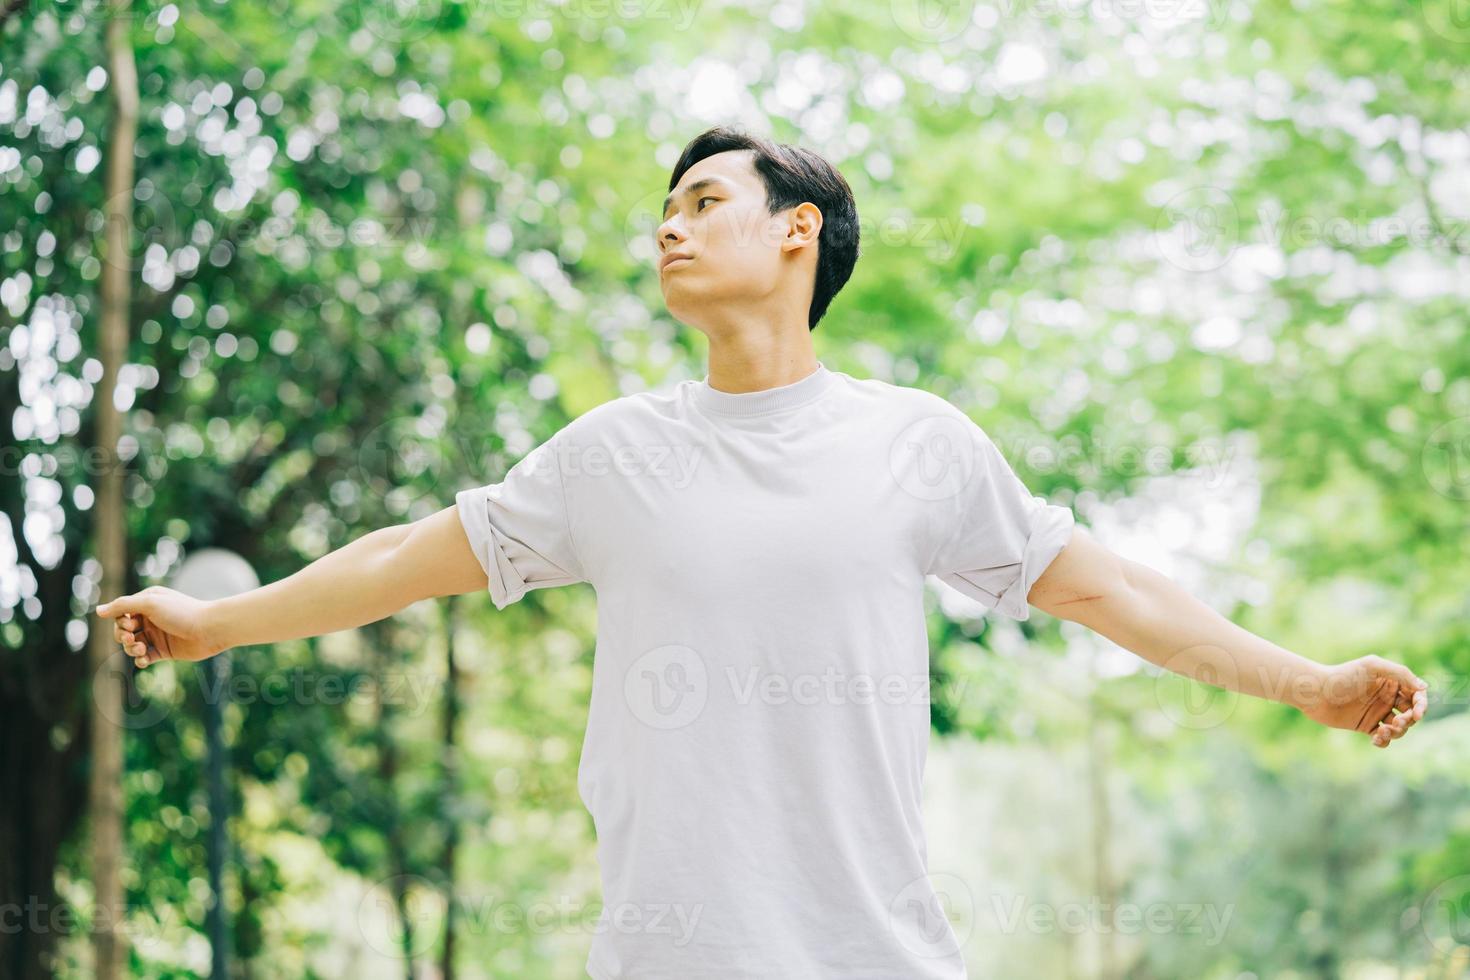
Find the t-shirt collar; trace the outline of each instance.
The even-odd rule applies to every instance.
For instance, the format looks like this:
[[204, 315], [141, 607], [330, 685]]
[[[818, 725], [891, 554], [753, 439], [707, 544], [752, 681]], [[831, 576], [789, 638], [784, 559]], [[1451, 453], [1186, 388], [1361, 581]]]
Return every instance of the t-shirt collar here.
[[804, 377], [784, 385], [750, 392], [732, 393], [713, 388], [710, 384], [708, 374], [694, 386], [695, 396], [701, 408], [719, 414], [744, 416], [762, 414], [793, 408], [811, 401], [826, 391], [834, 379], [833, 372], [818, 359], [816, 369]]

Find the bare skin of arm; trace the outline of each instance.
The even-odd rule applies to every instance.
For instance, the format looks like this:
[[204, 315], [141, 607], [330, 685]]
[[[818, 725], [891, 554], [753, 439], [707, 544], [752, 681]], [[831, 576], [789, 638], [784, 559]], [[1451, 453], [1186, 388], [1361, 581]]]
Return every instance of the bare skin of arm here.
[[287, 578], [232, 597], [216, 600], [199, 600], [157, 585], [97, 606], [98, 615], [114, 620], [114, 637], [141, 668], [161, 660], [200, 661], [236, 646], [284, 641], [350, 629], [381, 620], [423, 599], [487, 590], [487, 575], [475, 556], [454, 505], [418, 521], [375, 530], [322, 557]]
[[1078, 524], [1070, 541], [1034, 583], [1027, 602], [1049, 614], [1085, 626], [1157, 666], [1226, 689], [1291, 705], [1324, 726], [1364, 732], [1380, 749], [1401, 736], [1422, 717], [1427, 706], [1427, 684], [1406, 667], [1371, 654], [1340, 665], [1325, 665], [1287, 650], [1235, 624], [1154, 569], [1114, 554]]

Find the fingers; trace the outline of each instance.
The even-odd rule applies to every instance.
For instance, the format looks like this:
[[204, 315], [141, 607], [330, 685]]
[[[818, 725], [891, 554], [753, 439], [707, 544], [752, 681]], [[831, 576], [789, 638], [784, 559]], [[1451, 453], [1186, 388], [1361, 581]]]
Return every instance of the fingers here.
[[1373, 744], [1380, 748], [1386, 747], [1389, 742], [1401, 737], [1422, 718], [1427, 708], [1427, 691], [1422, 689], [1415, 692], [1409, 700], [1409, 709], [1384, 720], [1375, 729], [1372, 736]]
[[142, 616], [133, 613], [119, 614], [114, 610], [116, 617], [114, 625], [114, 638], [120, 645], [124, 653], [133, 659], [136, 666], [140, 668], [147, 666], [161, 658], [156, 647], [149, 642], [146, 629], [146, 624]]
[[141, 632], [141, 626], [140, 617], [129, 615], [121, 615], [114, 620], [113, 634], [116, 641], [124, 642], [137, 632]]
[[128, 614], [148, 612], [151, 605], [150, 597], [142, 593], [118, 597], [106, 603], [100, 604], [96, 609], [97, 614], [104, 618], [113, 618]]
[[157, 649], [143, 642], [139, 641], [125, 645], [124, 650], [133, 660], [135, 665], [140, 669], [148, 666], [160, 659]]
[[124, 615], [117, 618], [114, 625], [114, 638], [126, 647], [129, 643], [136, 639], [141, 639], [145, 633], [145, 628], [141, 617], [133, 615]]
[[1399, 719], [1396, 717], [1390, 720], [1379, 723], [1372, 734], [1372, 740], [1375, 747], [1383, 748], [1398, 735], [1394, 729]]

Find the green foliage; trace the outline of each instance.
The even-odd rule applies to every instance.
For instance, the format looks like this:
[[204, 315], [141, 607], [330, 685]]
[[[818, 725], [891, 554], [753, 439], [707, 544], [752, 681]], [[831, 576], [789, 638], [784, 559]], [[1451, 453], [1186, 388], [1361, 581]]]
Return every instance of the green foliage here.
[[[863, 221], [863, 258], [814, 339], [832, 367], [935, 390], [982, 420], [1029, 485], [1099, 524], [1232, 437], [1247, 436], [1210, 490], [1260, 500], [1221, 558], [1134, 516], [1166, 551], [1199, 558], [1218, 606], [1247, 628], [1328, 663], [1381, 652], [1442, 683], [1470, 670], [1464, 577], [1470, 396], [1467, 78], [1470, 33], [1452, 2], [976, 5], [942, 12], [911, 1], [865, 4], [693, 8], [499, 7], [475, 1], [139, 4], [132, 19], [142, 96], [132, 257], [104, 255], [101, 214], [108, 128], [101, 3], [30, 1], [0, 28], [0, 407], [28, 466], [6, 468], [5, 513], [15, 535], [28, 514], [47, 515], [66, 554], [86, 548], [90, 473], [55, 462], [88, 439], [101, 263], [127, 260], [134, 275], [129, 416], [128, 536], [140, 584], [158, 580], [182, 551], [216, 544], [242, 553], [268, 582], [376, 527], [418, 519], [495, 476], [570, 419], [615, 396], [702, 373], [702, 351], [661, 307], [644, 218], [685, 139], [733, 113], [829, 155], [853, 184]], [[471, 976], [562, 976], [579, 972], [596, 895], [592, 832], [574, 784], [595, 632], [594, 594], [581, 587], [534, 594], [502, 614], [480, 596], [457, 631], [438, 608], [417, 608], [360, 635], [234, 652], [225, 719], [234, 777], [229, 903], [235, 955], [271, 977], [401, 972], [398, 957], [436, 958], [443, 927], [441, 856], [451, 821], [459, 827], [457, 962]], [[1462, 820], [1463, 690], [1452, 690], [1394, 757], [1427, 745], [1416, 779], [1381, 765], [1365, 782], [1361, 747], [1272, 705], [1246, 705], [1206, 732], [1172, 723], [1148, 671], [1097, 682], [1098, 716], [1065, 679], [1092, 648], [1046, 621], [979, 626], [932, 603], [936, 729], [946, 736], [1077, 749], [1094, 725], [1114, 740], [1114, 792], [1153, 812], [1156, 835], [1115, 824], [1120, 847], [1139, 846], [1118, 887], [1138, 900], [1207, 894], [1238, 909], [1226, 942], [1204, 948], [1172, 934], [1119, 948], [1131, 976], [1346, 975], [1352, 963], [1435, 969], [1466, 934], [1408, 920], [1470, 864]], [[132, 951], [139, 976], [202, 976], [205, 804], [199, 675], [150, 671], [135, 681], [159, 717], [127, 732], [128, 900], [157, 935]], [[87, 625], [85, 599], [42, 607], [13, 575], [1, 583], [6, 677], [40, 649], [44, 619]], [[463, 701], [454, 787], [444, 781], [441, 712], [451, 642]], [[1026, 955], [1101, 976], [1076, 937], [1048, 935]], [[579, 911], [543, 933], [493, 913], [561, 903]], [[400, 877], [411, 884], [379, 919], [373, 902]], [[74, 844], [59, 875], [84, 881], [84, 855]]]

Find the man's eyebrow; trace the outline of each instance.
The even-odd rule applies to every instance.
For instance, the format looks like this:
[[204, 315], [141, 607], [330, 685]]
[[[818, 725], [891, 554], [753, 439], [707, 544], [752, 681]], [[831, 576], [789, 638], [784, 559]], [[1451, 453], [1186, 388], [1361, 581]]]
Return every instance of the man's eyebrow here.
[[[687, 196], [701, 189], [714, 184], [725, 183], [720, 177], [708, 177], [696, 181], [691, 184], [681, 192], [676, 192]], [[661, 215], [667, 215], [668, 208], [672, 202], [675, 195], [671, 194], [664, 199]]]

